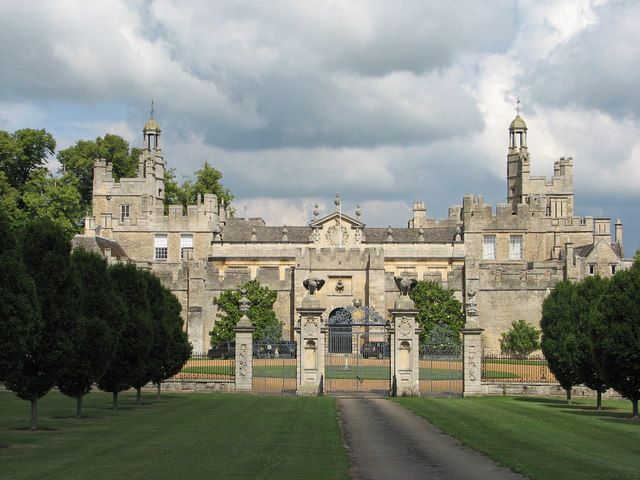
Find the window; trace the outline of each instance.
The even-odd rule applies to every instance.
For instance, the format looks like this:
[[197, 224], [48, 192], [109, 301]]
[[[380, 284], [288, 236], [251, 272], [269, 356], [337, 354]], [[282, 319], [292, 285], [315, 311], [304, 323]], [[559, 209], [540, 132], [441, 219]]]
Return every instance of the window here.
[[496, 235], [485, 235], [483, 238], [483, 259], [490, 260], [494, 260], [496, 257]]
[[180, 245], [181, 259], [185, 259], [185, 251], [188, 250], [192, 250], [193, 248], [193, 235], [191, 234], [181, 234], [181, 241]]
[[588, 267], [589, 271], [589, 275], [594, 275], [595, 273], [595, 265], [593, 264], [589, 264]]
[[509, 252], [509, 256], [510, 260], [523, 260], [523, 250], [522, 246], [523, 242], [523, 235], [510, 235]]
[[613, 276], [616, 272], [616, 269], [617, 265], [613, 264], [610, 265], [611, 273]]
[[122, 222], [126, 219], [130, 218], [130, 205], [126, 204], [125, 205], [121, 205], [121, 216], [120, 218]]
[[155, 234], [155, 260], [166, 260], [168, 256], [168, 243], [166, 234]]

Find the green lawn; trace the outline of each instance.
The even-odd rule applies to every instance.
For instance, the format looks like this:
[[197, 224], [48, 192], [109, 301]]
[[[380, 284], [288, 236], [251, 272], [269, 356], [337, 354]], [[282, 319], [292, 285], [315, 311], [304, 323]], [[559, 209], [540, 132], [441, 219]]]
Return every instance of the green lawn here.
[[640, 479], [640, 422], [631, 420], [631, 404], [627, 401], [604, 401], [605, 409], [600, 412], [593, 410], [594, 400], [577, 400], [570, 406], [560, 399], [540, 398], [485, 397], [481, 398], [449, 399], [400, 398], [396, 400], [469, 446], [488, 455], [504, 465], [535, 480]]
[[66, 416], [73, 414], [74, 400], [52, 392], [40, 401], [40, 431], [33, 432], [23, 429], [28, 425], [29, 403], [19, 399], [9, 392], [0, 392], [0, 477], [14, 480], [27, 479], [167, 479], [184, 478], [195, 479], [232, 478], [289, 479], [348, 479], [348, 457], [341, 439], [333, 398], [311, 398], [269, 397], [232, 394], [164, 394], [158, 402], [153, 395], [144, 396], [144, 405], [136, 408], [134, 394], [121, 395], [121, 410], [110, 411], [110, 395], [92, 392], [85, 400], [85, 418], [77, 420]]

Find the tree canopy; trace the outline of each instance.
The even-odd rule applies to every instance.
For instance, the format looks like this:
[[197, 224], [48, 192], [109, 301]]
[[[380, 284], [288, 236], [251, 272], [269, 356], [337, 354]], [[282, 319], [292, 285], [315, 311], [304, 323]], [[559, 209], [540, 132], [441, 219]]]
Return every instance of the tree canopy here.
[[175, 169], [168, 169], [165, 173], [165, 205], [167, 209], [169, 204], [180, 204], [184, 206], [196, 203], [198, 197], [206, 193], [213, 193], [228, 206], [233, 201], [233, 195], [225, 188], [221, 185], [222, 173], [213, 167], [206, 161], [202, 168], [195, 173], [196, 178], [195, 182], [188, 180], [184, 180], [180, 185], [176, 179]]
[[[420, 337], [420, 343], [424, 345], [429, 343], [429, 338], [433, 334], [433, 330], [436, 325], [446, 328], [452, 332], [452, 338], [459, 342], [459, 333], [464, 323], [461, 303], [455, 298], [452, 290], [442, 288], [438, 283], [427, 281], [419, 281], [415, 287], [410, 293], [410, 297], [414, 302], [416, 307], [419, 311], [416, 319], [421, 328]], [[442, 335], [441, 329], [439, 329], [437, 334]]]
[[56, 142], [52, 135], [44, 130], [28, 129], [20, 129], [11, 134], [5, 131], [0, 131], [0, 171], [4, 172], [10, 185], [15, 188], [20, 188], [27, 180], [33, 171], [46, 167], [48, 156], [54, 154]]
[[633, 402], [633, 418], [639, 418], [638, 405], [640, 397], [640, 259], [636, 254], [635, 262], [630, 269], [618, 272], [612, 278], [607, 293], [602, 302], [602, 314], [607, 326], [601, 330], [601, 337], [596, 349], [597, 360], [601, 367], [606, 382], [622, 395]]
[[521, 357], [525, 357], [540, 347], [540, 330], [522, 320], [512, 321], [511, 328], [506, 332], [502, 333], [500, 344], [502, 353], [517, 355]]
[[241, 291], [245, 291], [247, 299], [251, 302], [247, 315], [256, 328], [253, 334], [254, 340], [279, 340], [282, 334], [282, 326], [276, 316], [273, 306], [277, 298], [277, 292], [272, 290], [265, 286], [261, 286], [257, 280], [251, 280], [238, 288], [225, 290], [214, 300], [219, 309], [214, 327], [210, 334], [212, 345], [220, 341], [231, 340], [235, 338], [234, 328], [242, 315], [239, 309], [239, 301], [242, 296]]

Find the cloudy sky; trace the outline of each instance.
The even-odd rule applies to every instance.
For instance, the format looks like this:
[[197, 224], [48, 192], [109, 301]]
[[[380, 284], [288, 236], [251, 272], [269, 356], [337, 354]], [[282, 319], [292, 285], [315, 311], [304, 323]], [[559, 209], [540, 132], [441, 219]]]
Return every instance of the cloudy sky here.
[[45, 128], [57, 137], [59, 148], [109, 132], [116, 133], [139, 145], [151, 98], [156, 101], [156, 117], [163, 130], [163, 151], [168, 164], [187, 178], [206, 160], [223, 172], [225, 185], [236, 195], [238, 215], [262, 216], [274, 224], [301, 224], [309, 219], [315, 202], [329, 212], [335, 193], [340, 191], [347, 214], [361, 203], [364, 221], [370, 225], [405, 225], [414, 199], [426, 201], [430, 216], [445, 217], [449, 205], [460, 203], [464, 193], [481, 193], [492, 203], [505, 202], [507, 131], [518, 96], [522, 101], [522, 114], [528, 125], [533, 175], [551, 175], [554, 160], [561, 156], [574, 157], [576, 214], [622, 218], [627, 256], [640, 246], [640, 79], [640, 1], [533, 1], [308, 1], [104, 1], [68, 0], [33, 2], [3, 0], [0, 11], [0, 129]]

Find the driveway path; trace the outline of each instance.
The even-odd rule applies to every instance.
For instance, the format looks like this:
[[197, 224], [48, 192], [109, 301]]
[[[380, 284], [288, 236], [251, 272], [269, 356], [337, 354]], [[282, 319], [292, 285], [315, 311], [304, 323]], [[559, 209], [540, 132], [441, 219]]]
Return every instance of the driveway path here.
[[453, 480], [523, 480], [525, 477], [516, 474], [465, 446], [439, 430], [423, 419], [408, 411], [393, 401], [376, 398], [338, 398], [337, 403], [343, 435], [351, 458], [351, 475], [354, 480], [386, 480], [395, 478], [405, 480], [420, 479]]

